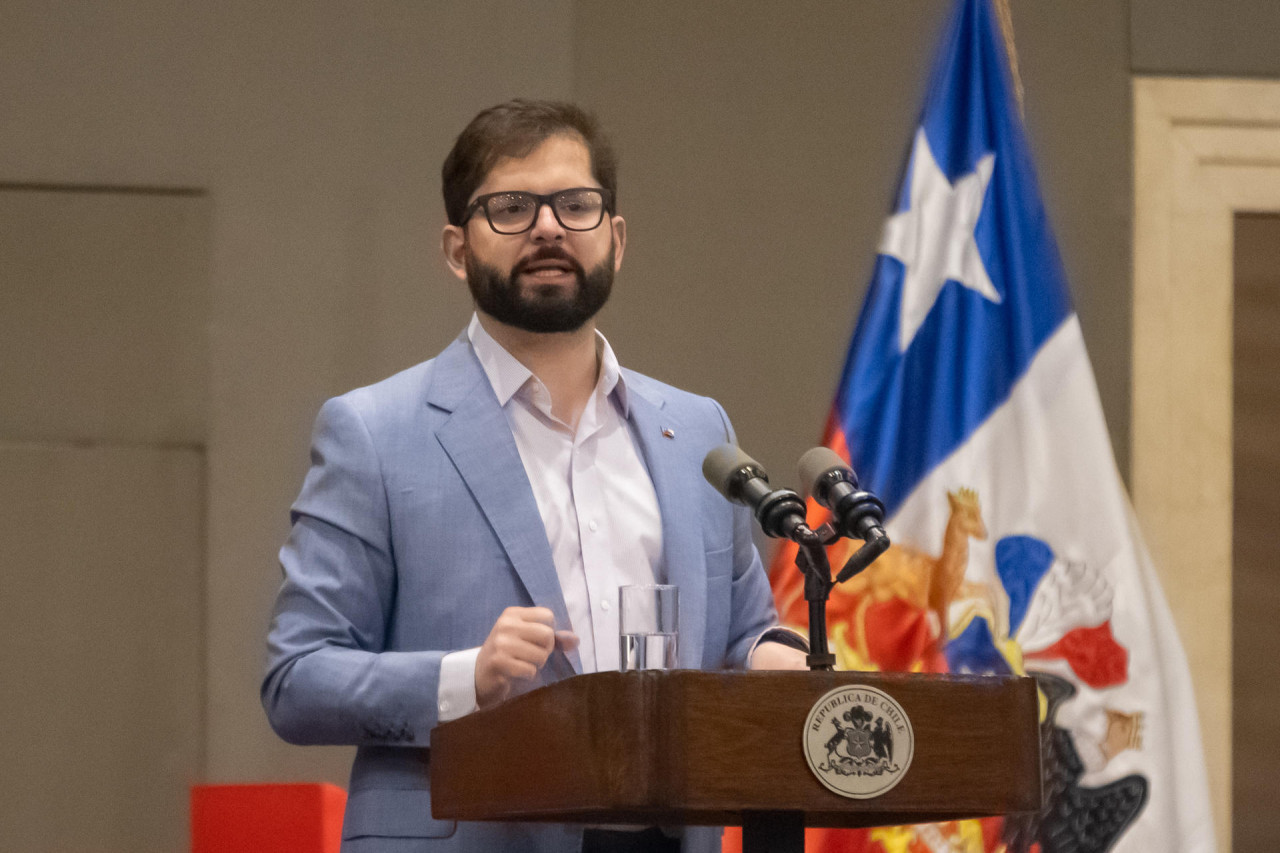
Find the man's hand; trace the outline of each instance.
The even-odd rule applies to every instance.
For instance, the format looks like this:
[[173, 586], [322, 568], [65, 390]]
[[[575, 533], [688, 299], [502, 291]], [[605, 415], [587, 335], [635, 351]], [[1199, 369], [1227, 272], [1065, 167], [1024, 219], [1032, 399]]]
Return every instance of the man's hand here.
[[777, 642], [763, 641], [758, 644], [752, 654], [749, 666], [753, 670], [807, 670], [806, 653], [800, 650]]
[[504, 700], [511, 692], [516, 683], [532, 681], [557, 646], [567, 651], [577, 646], [578, 638], [570, 631], [554, 631], [555, 618], [551, 610], [540, 607], [509, 607], [502, 612], [476, 657], [475, 683], [477, 706], [483, 709]]

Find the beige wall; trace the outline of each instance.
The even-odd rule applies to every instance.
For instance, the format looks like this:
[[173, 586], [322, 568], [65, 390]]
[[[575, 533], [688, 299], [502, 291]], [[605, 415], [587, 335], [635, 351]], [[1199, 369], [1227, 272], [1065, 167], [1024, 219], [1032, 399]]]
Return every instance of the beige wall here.
[[195, 449], [0, 442], [0, 599], [5, 602], [6, 645], [0, 665], [0, 717], [4, 722], [4, 772], [0, 776], [0, 834], [7, 850], [72, 852], [181, 850], [186, 843], [186, 789], [201, 776], [204, 747], [202, 728], [205, 691], [203, 596], [204, 457]]
[[1280, 52], [1277, 48], [1277, 34], [1280, 30], [1280, 4], [1267, 1], [1222, 3], [1217, 0], [1129, 0], [1132, 67], [1134, 72], [1143, 74], [1194, 75], [1233, 77], [1280, 77]]
[[[624, 362], [724, 400], [748, 449], [789, 482], [795, 458], [818, 438], [916, 113], [933, 43], [949, 4], [942, 0], [767, 2], [379, 2], [173, 4], [156, 0], [103, 4], [86, 0], [4, 0], [0, 5], [0, 183], [192, 188], [208, 198], [207, 595], [206, 779], [215, 780], [322, 778], [343, 782], [347, 751], [288, 748], [269, 732], [256, 700], [264, 632], [278, 575], [274, 554], [287, 529], [287, 509], [304, 472], [309, 425], [322, 398], [419, 360], [437, 351], [464, 323], [468, 301], [437, 260], [439, 162], [457, 130], [479, 107], [513, 95], [574, 96], [600, 109], [623, 151], [621, 206], [631, 225], [627, 262], [605, 324]], [[1030, 131], [1123, 469], [1128, 453], [1130, 144], [1128, 3], [1089, 0], [1075, 3], [1013, 3]]]
[[[207, 508], [205, 779], [214, 780], [324, 778], [345, 782], [347, 751], [294, 749], [274, 738], [261, 712], [257, 696], [270, 603], [280, 578], [274, 555], [287, 530], [287, 510], [305, 470], [309, 424], [323, 398], [422, 359], [448, 342], [466, 318], [467, 299], [436, 258], [441, 214], [437, 173], [444, 150], [478, 106], [516, 95], [571, 95], [572, 21], [568, 0], [453, 4], [404, 2], [175, 4], [154, 0], [115, 3], [7, 1], [0, 8], [0, 183], [200, 189], [211, 201], [205, 327], [208, 331]], [[7, 406], [21, 389], [6, 383], [0, 393]]]
[[185, 787], [203, 774], [206, 683], [204, 606], [206, 489], [204, 452], [207, 390], [207, 198], [189, 193], [9, 189], [0, 189], [0, 384], [0, 589], [7, 638], [0, 656], [0, 717], [4, 722], [4, 772], [0, 774], [0, 837], [8, 850], [178, 850], [186, 837]]

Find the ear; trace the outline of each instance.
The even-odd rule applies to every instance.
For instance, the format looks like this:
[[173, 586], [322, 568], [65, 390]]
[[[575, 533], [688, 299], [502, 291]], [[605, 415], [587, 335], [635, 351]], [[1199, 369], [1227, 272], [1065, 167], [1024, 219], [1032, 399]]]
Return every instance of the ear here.
[[613, 234], [614, 246], [614, 267], [616, 272], [620, 269], [626, 245], [626, 224], [624, 219], [620, 216], [614, 215], [611, 219], [611, 226]]
[[445, 226], [442, 233], [442, 249], [445, 260], [453, 274], [461, 280], [466, 280], [465, 252], [466, 244], [465, 228], [449, 224]]

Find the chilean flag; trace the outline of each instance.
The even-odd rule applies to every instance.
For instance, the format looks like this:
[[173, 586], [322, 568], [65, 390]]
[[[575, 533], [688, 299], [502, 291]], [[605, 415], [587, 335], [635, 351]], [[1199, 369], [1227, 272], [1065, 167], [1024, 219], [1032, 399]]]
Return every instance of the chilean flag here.
[[[1212, 851], [1214, 840], [1193, 691], [1184, 656], [1117, 471], [1088, 358], [1013, 96], [1007, 59], [990, 0], [960, 0], [940, 48], [894, 211], [885, 223], [878, 256], [823, 440], [850, 462], [865, 487], [884, 499], [893, 546], [876, 564], [833, 592], [829, 612], [831, 642], [841, 669], [1029, 674], [1039, 682], [1044, 708], [1045, 810], [1030, 820], [992, 820], [850, 832], [810, 830], [809, 849], [835, 851], [1041, 850], [1056, 851]], [[782, 620], [803, 630], [808, 620], [793, 546], [782, 548], [771, 571]], [[842, 566], [850, 547], [832, 549], [832, 565]], [[825, 511], [810, 504], [811, 525], [825, 521]]]

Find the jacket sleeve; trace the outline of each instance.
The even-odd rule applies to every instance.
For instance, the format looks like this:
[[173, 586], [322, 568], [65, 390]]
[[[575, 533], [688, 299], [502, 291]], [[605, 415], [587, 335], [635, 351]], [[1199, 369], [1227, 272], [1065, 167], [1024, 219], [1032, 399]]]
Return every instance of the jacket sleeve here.
[[397, 583], [384, 481], [375, 445], [365, 422], [348, 397], [328, 400], [318, 416], [313, 435], [310, 468], [292, 512], [292, 531], [279, 556], [284, 575], [268, 637], [268, 664], [260, 695], [271, 725], [282, 738], [296, 744], [367, 744], [427, 746], [435, 720], [440, 662], [446, 651], [388, 651], [384, 649]]

